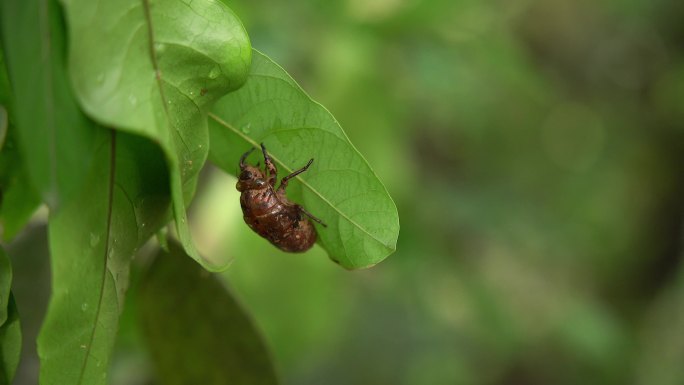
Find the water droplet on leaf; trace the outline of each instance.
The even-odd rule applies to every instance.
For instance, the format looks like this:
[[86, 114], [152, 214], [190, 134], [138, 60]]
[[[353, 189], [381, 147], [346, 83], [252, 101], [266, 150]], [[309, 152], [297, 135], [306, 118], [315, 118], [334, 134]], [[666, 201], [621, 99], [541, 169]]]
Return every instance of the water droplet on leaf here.
[[98, 234], [92, 233], [90, 235], [90, 245], [91, 247], [95, 247], [99, 242], [100, 241], [100, 237]]
[[156, 52], [158, 56], [159, 55], [163, 54], [166, 49], [166, 44], [162, 43], [155, 43], [154, 46]]
[[214, 79], [218, 78], [221, 73], [221, 70], [219, 66], [215, 66], [209, 73], [208, 76], [210, 79]]

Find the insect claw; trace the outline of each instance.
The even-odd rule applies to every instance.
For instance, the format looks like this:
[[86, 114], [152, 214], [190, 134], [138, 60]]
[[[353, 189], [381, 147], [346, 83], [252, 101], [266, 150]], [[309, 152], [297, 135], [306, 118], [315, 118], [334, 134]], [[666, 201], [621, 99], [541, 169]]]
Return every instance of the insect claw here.
[[297, 205], [298, 210], [302, 213], [309, 217], [312, 220], [318, 223], [324, 227], [327, 228], [327, 226], [323, 221], [312, 214], [306, 210], [301, 206]]
[[277, 168], [273, 162], [272, 158], [269, 155], [267, 151], [263, 142], [262, 141], [261, 146], [265, 164], [265, 169], [269, 184], [273, 186], [277, 179]]
[[245, 164], [245, 160], [254, 150], [254, 148], [252, 148], [249, 150], [241, 156], [240, 161], [240, 168], [242, 169], [246, 166]]

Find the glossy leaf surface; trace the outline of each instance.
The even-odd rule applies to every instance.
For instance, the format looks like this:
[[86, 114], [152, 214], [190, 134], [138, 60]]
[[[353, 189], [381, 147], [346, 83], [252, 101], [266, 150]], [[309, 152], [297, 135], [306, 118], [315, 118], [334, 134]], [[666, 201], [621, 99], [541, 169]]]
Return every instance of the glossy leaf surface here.
[[251, 55], [249, 40], [241, 23], [228, 7], [219, 2], [208, 0], [121, 0], [113, 1], [63, 0], [70, 32], [70, 72], [77, 97], [82, 107], [93, 119], [108, 126], [145, 136], [162, 146], [168, 165], [176, 228], [183, 245], [189, 255], [212, 271], [226, 267], [211, 264], [201, 259], [190, 237], [185, 208], [194, 192], [197, 174], [206, 160], [208, 149], [206, 110], [216, 99], [243, 84], [247, 76]]
[[[221, 99], [214, 107], [210, 116], [211, 160], [229, 173], [235, 174], [241, 154], [263, 142], [279, 167], [279, 178], [305, 165], [310, 158], [315, 159], [310, 169], [289, 183], [288, 196], [325, 222], [328, 228], [316, 225], [320, 244], [334, 261], [349, 269], [369, 267], [379, 262], [394, 251], [399, 230], [397, 209], [385, 188], [365, 160], [353, 146], [336, 120], [325, 108], [311, 99], [284, 70], [264, 55], [255, 50], [250, 75], [245, 86]], [[256, 151], [250, 158], [254, 164], [261, 155]]]
[[52, 257], [53, 293], [45, 323], [38, 340], [39, 354], [41, 358], [41, 384], [106, 384], [106, 373], [118, 326], [118, 318], [121, 311], [127, 286], [130, 260], [136, 249], [166, 221], [169, 204], [165, 165], [160, 150], [144, 139], [110, 130], [100, 129], [101, 135], [94, 161], [83, 188], [76, 197], [50, 218], [49, 237]]

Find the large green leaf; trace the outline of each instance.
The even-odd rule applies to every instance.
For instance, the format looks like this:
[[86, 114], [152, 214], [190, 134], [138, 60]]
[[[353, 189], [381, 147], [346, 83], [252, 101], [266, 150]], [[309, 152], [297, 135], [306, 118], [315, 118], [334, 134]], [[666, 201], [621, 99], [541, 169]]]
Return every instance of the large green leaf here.
[[0, 240], [10, 240], [28, 221], [31, 215], [40, 203], [40, 197], [31, 185], [24, 163], [21, 159], [15, 139], [16, 129], [12, 126], [13, 118], [11, 108], [11, 90], [4, 60], [4, 53], [0, 50]]
[[206, 110], [214, 101], [226, 93], [241, 86], [246, 78], [251, 58], [250, 44], [246, 33], [238, 18], [222, 3], [210, 0], [117, 0], [111, 1], [61, 0], [66, 10], [70, 36], [70, 72], [77, 97], [85, 111], [97, 121], [109, 126], [146, 136], [161, 146], [167, 159], [177, 232], [188, 254], [210, 270], [218, 270], [226, 267], [211, 264], [201, 258], [191, 240], [185, 208], [195, 189], [197, 175], [206, 160], [208, 149]]
[[64, 35], [57, 4], [50, 0], [31, 1], [7, 0], [2, 2], [2, 38], [14, 99], [13, 109], [16, 122], [16, 138], [29, 179], [44, 201], [53, 209], [59, 208], [60, 202], [77, 190], [89, 165], [94, 141], [94, 134], [84, 116], [71, 96], [64, 64]]
[[14, 139], [15, 129], [10, 127], [5, 145], [0, 152], [0, 239], [7, 241], [12, 239], [26, 224], [40, 203], [40, 197], [29, 181], [25, 165], [20, 156], [19, 149]]
[[17, 309], [13, 296], [10, 293], [9, 302], [7, 306], [7, 319], [0, 327], [0, 384], [11, 384], [19, 362], [22, 342], [21, 344], [22, 337]]
[[39, 353], [41, 360], [41, 384], [106, 384], [106, 372], [118, 325], [118, 319], [122, 306], [127, 285], [130, 259], [140, 245], [165, 223], [170, 202], [167, 175], [163, 156], [157, 146], [141, 138], [111, 130], [99, 129], [100, 135], [95, 158], [85, 184], [73, 200], [68, 201], [57, 214], [51, 215], [49, 225], [53, 293], [44, 325], [38, 340]]
[[316, 225], [320, 244], [336, 262], [349, 269], [368, 267], [379, 262], [394, 251], [399, 229], [399, 223], [396, 207], [383, 185], [364, 159], [353, 146], [333, 116], [322, 106], [311, 99], [282, 68], [258, 51], [254, 51], [251, 73], [245, 86], [221, 99], [214, 107], [210, 116], [211, 160], [229, 173], [235, 173], [240, 155], [247, 150], [263, 142], [280, 167], [280, 177], [302, 166], [311, 158], [316, 159], [309, 170], [297, 177], [298, 181], [290, 184], [287, 195], [328, 224], [327, 228]]
[[[10, 127], [6, 137], [4, 145], [0, 150], [0, 240], [9, 241], [26, 225], [41, 202], [40, 196], [31, 185], [25, 165], [21, 157], [15, 138], [16, 131], [15, 127]], [[4, 109], [0, 105], [0, 110]]]
[[139, 304], [144, 332], [162, 384], [167, 385], [201, 384], [206, 385], [269, 385], [278, 383], [270, 356], [256, 328], [229, 291], [218, 279], [187, 258], [181, 247], [170, 241], [169, 252], [160, 251], [145, 277], [140, 290]]

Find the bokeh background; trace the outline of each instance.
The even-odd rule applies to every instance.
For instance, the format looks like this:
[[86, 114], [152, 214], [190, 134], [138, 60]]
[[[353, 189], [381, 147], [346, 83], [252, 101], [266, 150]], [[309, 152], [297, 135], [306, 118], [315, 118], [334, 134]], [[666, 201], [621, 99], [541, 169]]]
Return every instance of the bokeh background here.
[[[233, 178], [209, 169], [192, 210], [196, 235], [206, 255], [229, 256], [235, 261], [224, 277], [265, 334], [285, 385], [385, 384], [410, 385], [487, 384], [621, 384], [672, 385], [684, 383], [684, 237], [684, 2], [677, 0], [350, 0], [228, 1], [230, 5], [243, 20], [255, 47], [274, 58], [317, 100], [329, 108], [384, 182], [399, 208], [401, 227], [396, 253], [372, 269], [348, 272], [329, 261], [320, 247], [302, 256], [280, 253], [247, 229], [242, 220]], [[111, 372], [113, 384], [151, 384], [149, 360], [139, 342], [133, 289], [123, 319], [120, 342]], [[14, 261], [18, 275], [27, 262]]]

